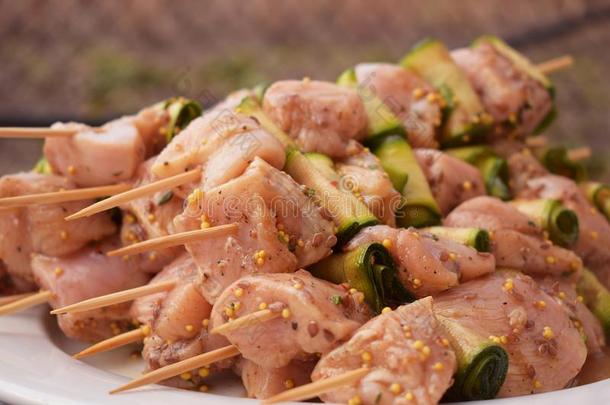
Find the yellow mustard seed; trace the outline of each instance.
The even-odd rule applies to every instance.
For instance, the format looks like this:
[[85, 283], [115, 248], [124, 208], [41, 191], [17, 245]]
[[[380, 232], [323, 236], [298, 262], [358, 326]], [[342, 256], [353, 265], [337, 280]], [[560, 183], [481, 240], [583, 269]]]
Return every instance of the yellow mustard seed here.
[[402, 387], [400, 384], [396, 383], [392, 383], [390, 386], [390, 391], [395, 395], [397, 395], [401, 393], [402, 391]]

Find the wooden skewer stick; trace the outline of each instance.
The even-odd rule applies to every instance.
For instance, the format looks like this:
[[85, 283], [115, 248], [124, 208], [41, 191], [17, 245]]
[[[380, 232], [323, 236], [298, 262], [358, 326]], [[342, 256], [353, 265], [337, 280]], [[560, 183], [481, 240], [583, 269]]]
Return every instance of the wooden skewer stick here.
[[262, 404], [271, 404], [281, 402], [293, 402], [313, 398], [325, 393], [336, 389], [342, 386], [354, 383], [361, 379], [370, 372], [369, 368], [364, 367], [335, 376], [313, 382], [296, 388], [285, 391], [262, 401]]
[[568, 150], [567, 155], [570, 160], [575, 161], [580, 161], [589, 159], [591, 157], [592, 153], [591, 149], [588, 147], [579, 147], [581, 148], [576, 148]]
[[205, 353], [153, 371], [133, 380], [126, 384], [109, 392], [113, 394], [143, 386], [156, 383], [194, 369], [200, 368], [213, 363], [239, 355], [239, 350], [233, 344], [225, 347]]
[[150, 334], [151, 330], [150, 326], [146, 325], [139, 328], [110, 338], [97, 343], [89, 347], [74, 355], [73, 358], [78, 359], [109, 351], [115, 348], [142, 341], [147, 336]]
[[225, 323], [213, 329], [210, 333], [217, 334], [222, 334], [231, 331], [244, 328], [273, 319], [278, 317], [282, 314], [278, 312], [273, 312], [267, 309], [254, 312]]
[[4, 127], [0, 129], [0, 138], [35, 138], [58, 137], [70, 137], [76, 134], [78, 131], [74, 129], [65, 129], [42, 127]]
[[24, 310], [37, 305], [47, 302], [51, 298], [52, 294], [50, 291], [40, 291], [40, 292], [33, 294], [0, 307], [0, 315], [5, 315], [19, 311]]
[[147, 196], [156, 192], [170, 189], [189, 182], [198, 180], [201, 175], [201, 169], [193, 169], [193, 170], [160, 180], [156, 181], [134, 189], [118, 194], [87, 207], [78, 212], [66, 217], [66, 220], [72, 220], [93, 215], [99, 212], [107, 210], [136, 199]]
[[58, 315], [56, 314], [74, 313], [86, 311], [129, 301], [148, 295], [149, 295], [170, 290], [175, 286], [178, 281], [173, 279], [130, 289], [89, 299], [51, 311], [51, 314]]
[[537, 148], [543, 147], [547, 145], [548, 143], [548, 138], [540, 135], [540, 136], [531, 137], [526, 139], [525, 142], [528, 147]]
[[23, 294], [18, 294], [7, 296], [0, 297], [0, 306], [11, 303], [16, 301], [33, 295], [35, 293], [25, 293]]
[[235, 222], [232, 224], [226, 224], [204, 229], [173, 234], [157, 238], [150, 239], [121, 248], [107, 252], [107, 256], [118, 256], [133, 255], [147, 251], [160, 249], [182, 245], [186, 243], [198, 241], [212, 237], [221, 236], [231, 233], [237, 230], [238, 226]]
[[0, 198], [0, 207], [12, 208], [40, 204], [49, 204], [65, 202], [82, 200], [113, 195], [124, 192], [130, 189], [131, 185], [124, 183], [114, 185], [95, 187], [75, 189], [46, 193], [33, 194], [13, 197]]
[[544, 74], [554, 73], [554, 72], [565, 69], [571, 66], [574, 62], [572, 56], [568, 55], [564, 55], [559, 57], [551, 59], [536, 65], [539, 71]]

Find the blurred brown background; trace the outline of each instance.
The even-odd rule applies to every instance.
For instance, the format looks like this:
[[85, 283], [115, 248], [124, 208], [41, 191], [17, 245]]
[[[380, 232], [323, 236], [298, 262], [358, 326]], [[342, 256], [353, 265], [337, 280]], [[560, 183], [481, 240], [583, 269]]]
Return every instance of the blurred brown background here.
[[[426, 36], [439, 37], [451, 47], [463, 46], [484, 32], [499, 35], [536, 62], [568, 53], [575, 57], [576, 64], [569, 70], [552, 75], [557, 88], [560, 116], [547, 134], [555, 140], [572, 146], [588, 143], [596, 151], [590, 167], [595, 175], [610, 179], [606, 164], [610, 155], [608, 135], [610, 128], [610, 0], [483, 1], [311, 0], [198, 1], [190, 0], [73, 1], [0, 0], [0, 125], [46, 125], [58, 119], [98, 123], [173, 95], [196, 98], [208, 105], [232, 90], [264, 81], [305, 76], [333, 80], [345, 68], [361, 61], [396, 61], [416, 42]], [[0, 173], [29, 167], [40, 153], [40, 144], [34, 141], [0, 141]]]

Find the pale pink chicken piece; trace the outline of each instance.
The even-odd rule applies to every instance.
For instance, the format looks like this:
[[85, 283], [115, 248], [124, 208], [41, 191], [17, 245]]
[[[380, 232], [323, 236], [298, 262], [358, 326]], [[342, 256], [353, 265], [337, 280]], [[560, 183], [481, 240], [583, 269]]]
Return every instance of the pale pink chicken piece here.
[[44, 147], [44, 155], [55, 173], [67, 176], [80, 187], [88, 187], [114, 184], [131, 179], [137, 168], [146, 158], [146, 146], [138, 131], [137, 127], [131, 122], [118, 120], [107, 124], [99, 130], [72, 123], [64, 124], [60, 123], [54, 124], [51, 128], [66, 129], [78, 129], [78, 133], [70, 137], [51, 137], [46, 139]]
[[[73, 221], [65, 221], [65, 217], [93, 203], [92, 199], [79, 201], [45, 205], [33, 205], [22, 208], [0, 210], [0, 257], [4, 267], [11, 276], [17, 290], [30, 290], [34, 287], [29, 257], [33, 252], [53, 256], [60, 256], [73, 253], [91, 241], [100, 240], [116, 231], [116, 226], [106, 212], [94, 216]], [[74, 189], [74, 183], [68, 179], [57, 175], [45, 175], [33, 173], [18, 173], [0, 178], [0, 197], [8, 197], [59, 191], [63, 189]]]
[[[41, 288], [52, 292], [53, 296], [49, 303], [54, 309], [92, 298], [144, 285], [149, 278], [138, 270], [133, 261], [105, 255], [108, 251], [117, 248], [118, 244], [113, 238], [91, 247], [86, 247], [79, 251], [62, 258], [36, 254], [32, 258], [32, 270], [37, 283]], [[131, 323], [128, 302], [107, 307], [76, 313], [57, 315], [59, 327], [68, 337], [81, 341], [92, 342], [108, 338], [124, 331]]]
[[361, 197], [363, 201], [375, 216], [388, 226], [395, 226], [395, 212], [401, 202], [401, 195], [394, 188], [386, 172], [384, 171], [378, 158], [367, 149], [363, 148], [360, 152], [336, 163], [336, 170], [341, 177], [339, 183]]
[[[121, 206], [123, 213], [123, 221], [121, 231], [121, 239], [124, 245], [128, 245], [150, 239], [166, 236], [173, 232], [173, 219], [182, 212], [184, 202], [177, 192], [171, 191], [162, 191], [129, 202]], [[135, 256], [140, 260], [140, 267], [142, 271], [156, 273], [185, 250], [181, 246], [142, 253]], [[133, 187], [138, 187], [148, 184], [155, 180], [150, 170], [155, 158], [143, 162], [136, 172]]]
[[603, 329], [599, 321], [596, 317], [579, 298], [573, 283], [558, 277], [547, 276], [547, 277], [535, 279], [541, 289], [562, 306], [576, 327], [586, 339], [586, 343], [589, 354], [599, 353], [606, 344], [606, 341]]
[[552, 100], [548, 90], [539, 82], [522, 71], [511, 61], [500, 53], [490, 43], [484, 42], [473, 47], [457, 49], [451, 52], [451, 56], [459, 67], [463, 70], [479, 96], [484, 107], [493, 117], [496, 123], [501, 124], [509, 121], [514, 128], [503, 131], [502, 127], [498, 126], [498, 132], [510, 132], [522, 135], [529, 135], [534, 131], [552, 109]]
[[245, 276], [228, 287], [218, 299], [212, 310], [210, 325], [212, 329], [225, 323], [232, 318], [238, 318], [260, 310], [261, 305], [278, 314], [274, 319], [235, 330], [227, 331], [222, 333], [231, 343], [238, 347], [243, 357], [250, 360], [263, 367], [270, 368], [284, 367], [294, 359], [306, 360], [321, 354], [327, 353], [346, 340], [373, 315], [360, 292], [351, 293], [345, 288], [314, 277], [304, 269], [294, 273], [262, 274]]
[[182, 215], [176, 218], [176, 228], [181, 231], [199, 229], [201, 224], [214, 226], [238, 222], [238, 230], [232, 235], [185, 244], [199, 267], [204, 280], [203, 285], [204, 295], [208, 301], [213, 303], [226, 287], [243, 275], [257, 272], [268, 273], [291, 272], [300, 267], [312, 264], [329, 255], [336, 241], [333, 223], [322, 215], [321, 211], [304, 193], [301, 187], [286, 174], [276, 169], [261, 159], [255, 158], [243, 175], [205, 193], [199, 198], [193, 198]]
[[415, 149], [415, 156], [426, 177], [432, 193], [441, 211], [442, 215], [447, 215], [450, 211], [461, 203], [478, 196], [486, 194], [485, 184], [481, 174], [477, 168], [461, 160], [439, 151], [432, 149]]
[[207, 114], [221, 114], [215, 119], [211, 119], [206, 116], [194, 120], [170, 142], [168, 146], [160, 153], [152, 167], [152, 173], [161, 178], [178, 174], [191, 169], [201, 167], [203, 171], [201, 182], [204, 190], [208, 190], [242, 174], [252, 160], [256, 157], [261, 158], [280, 170], [285, 163], [285, 151], [283, 146], [273, 135], [262, 129], [256, 120], [227, 109], [219, 112], [213, 110]]
[[507, 377], [499, 393], [498, 397], [509, 397], [555, 390], [564, 388], [579, 372], [587, 355], [587, 350], [583, 339], [564, 309], [551, 297], [542, 291], [533, 279], [515, 271], [499, 270], [487, 276], [467, 282], [436, 297], [434, 301], [434, 310], [437, 317], [443, 316], [459, 322], [463, 326], [476, 332], [482, 336], [490, 336], [506, 340], [505, 348], [509, 356], [509, 367]]
[[363, 103], [355, 90], [337, 85], [333, 83], [306, 79], [301, 81], [294, 80], [278, 81], [271, 85], [264, 94], [263, 106], [264, 110], [275, 123], [291, 137], [295, 140], [301, 150], [305, 152], [319, 152], [335, 158], [341, 158], [351, 155], [352, 148], [357, 147], [356, 141], [361, 141], [366, 134], [366, 128], [367, 118]]
[[586, 265], [594, 271], [601, 282], [610, 288], [610, 224], [588, 201], [576, 183], [572, 180], [565, 177], [554, 175], [549, 175], [532, 179], [527, 182], [526, 187], [519, 193], [519, 197], [526, 198], [548, 198], [561, 200], [562, 204], [576, 213], [579, 220], [580, 236], [574, 248], [575, 252], [580, 255]]
[[[209, 318], [211, 307], [202, 296], [200, 290], [200, 280], [195, 263], [188, 254], [183, 254], [167, 266], [149, 284], [156, 283], [172, 279], [178, 280], [176, 286], [171, 290], [146, 296], [134, 301], [130, 312], [132, 317], [140, 323], [150, 327], [150, 333], [144, 338], [144, 348], [142, 354], [147, 366], [147, 370], [152, 370], [228, 345], [227, 341], [220, 336], [211, 336], [203, 322]], [[202, 376], [194, 369], [189, 379], [175, 378], [164, 382], [164, 384], [183, 388], [193, 388], [202, 382]], [[230, 360], [213, 365], [213, 370], [228, 368], [233, 364]]]
[[490, 234], [492, 251], [495, 257], [498, 266], [515, 268], [529, 274], [544, 275], [568, 276], [577, 277], [582, 268], [582, 260], [573, 252], [555, 245], [551, 242], [543, 239], [541, 230], [525, 215], [512, 206], [496, 198], [484, 196], [466, 201], [451, 212], [444, 220], [444, 225], [452, 227], [476, 227], [488, 230]]
[[388, 249], [398, 267], [398, 275], [405, 288], [418, 297], [423, 297], [437, 294], [447, 289], [457, 286], [461, 281], [465, 281], [479, 277], [495, 270], [495, 260], [491, 254], [478, 252], [473, 248], [451, 240], [437, 237], [427, 233], [413, 229], [397, 229], [382, 225], [365, 228], [361, 231], [346, 245], [345, 250], [350, 251], [364, 244], [374, 242], [383, 243]]
[[410, 143], [414, 148], [438, 148], [438, 143], [435, 136], [437, 129], [441, 123], [442, 115], [439, 103], [427, 97], [434, 93], [434, 89], [417, 75], [399, 66], [386, 63], [364, 63], [356, 65], [355, 72], [358, 85], [365, 91], [369, 91], [383, 102], [401, 121], [407, 132], [407, 136]]
[[[320, 359], [312, 374], [312, 380], [317, 381], [347, 372], [368, 365], [371, 371], [354, 384], [343, 386], [320, 396], [325, 402], [345, 403], [358, 395], [363, 405], [407, 405], [411, 403], [421, 405], [433, 405], [438, 403], [453, 381], [452, 377], [457, 367], [456, 356], [452, 349], [437, 343], [445, 339], [445, 333], [437, 320], [433, 311], [433, 301], [430, 296], [400, 307], [393, 311], [377, 316], [365, 324], [345, 343]], [[392, 391], [392, 384], [398, 384], [400, 388], [398, 393]], [[429, 350], [429, 354], [424, 355], [421, 350], [426, 346]], [[409, 401], [405, 396], [410, 393], [413, 399]], [[416, 342], [424, 343], [419, 350]], [[364, 357], [365, 352], [370, 359]]]
[[548, 175], [548, 171], [532, 153], [529, 149], [524, 149], [521, 151], [510, 155], [507, 160], [509, 171], [509, 185], [512, 195], [516, 195], [527, 187], [527, 182], [531, 179]]
[[73, 123], [56, 123], [51, 128], [79, 130], [76, 135], [69, 137], [54, 137], [46, 138], [44, 148], [44, 154], [54, 172], [70, 177], [80, 187], [85, 187], [112, 184], [131, 179], [137, 168], [145, 159], [158, 153], [166, 144], [166, 137], [163, 130], [170, 120], [168, 112], [153, 106], [141, 110], [137, 115], [127, 116], [108, 122], [100, 128], [93, 128], [83, 124]]
[[[185, 280], [189, 280], [197, 277], [197, 267], [191, 257], [187, 253], [183, 253], [176, 258], [167, 265], [150, 280], [149, 284], [154, 284], [172, 280], [177, 280], [181, 282]], [[155, 317], [155, 314], [162, 302], [167, 296], [169, 292], [166, 291], [144, 296], [133, 301], [130, 312], [132, 318], [142, 325], [151, 325]]]
[[294, 360], [284, 367], [276, 368], [267, 368], [259, 366], [255, 362], [242, 358], [240, 358], [235, 367], [235, 372], [240, 375], [248, 397], [250, 398], [265, 399], [280, 393], [292, 387], [297, 387], [311, 382], [310, 375], [316, 363], [315, 361], [311, 360], [306, 361]]

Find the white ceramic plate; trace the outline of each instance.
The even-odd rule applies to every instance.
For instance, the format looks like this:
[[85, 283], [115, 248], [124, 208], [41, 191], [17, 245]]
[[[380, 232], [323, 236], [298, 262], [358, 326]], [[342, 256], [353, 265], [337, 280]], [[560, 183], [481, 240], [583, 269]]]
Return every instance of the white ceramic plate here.
[[[202, 393], [179, 390], [156, 385], [142, 389], [111, 396], [107, 394], [109, 390], [125, 383], [131, 378], [139, 374], [143, 367], [141, 360], [133, 359], [128, 355], [132, 349], [127, 348], [95, 357], [85, 362], [74, 360], [69, 356], [84, 347], [65, 338], [58, 329], [54, 319], [48, 316], [48, 308], [40, 308], [15, 315], [0, 318], [0, 400], [12, 404], [53, 404], [62, 405], [85, 404], [115, 404], [132, 405], [141, 404], [152, 405], [169, 403], [184, 405], [253, 405], [258, 401], [241, 398], [244, 392], [238, 379], [228, 374], [217, 376], [210, 381], [211, 393]], [[555, 392], [518, 398], [467, 403], [471, 405], [477, 404], [498, 405], [539, 405], [610, 404], [610, 379], [592, 384]]]

